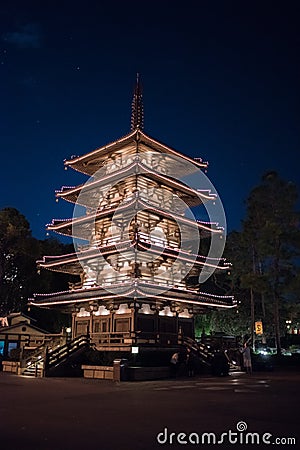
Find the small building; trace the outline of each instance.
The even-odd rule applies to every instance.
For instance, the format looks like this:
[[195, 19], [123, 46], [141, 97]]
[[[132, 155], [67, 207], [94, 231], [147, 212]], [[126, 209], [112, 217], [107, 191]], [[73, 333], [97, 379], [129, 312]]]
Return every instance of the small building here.
[[29, 350], [33, 349], [45, 343], [52, 335], [48, 332], [39, 328], [35, 324], [31, 323], [37, 321], [24, 314], [19, 312], [20, 313], [12, 313], [0, 321], [0, 357], [4, 359], [11, 356], [11, 351], [16, 349], [25, 350], [23, 349]]

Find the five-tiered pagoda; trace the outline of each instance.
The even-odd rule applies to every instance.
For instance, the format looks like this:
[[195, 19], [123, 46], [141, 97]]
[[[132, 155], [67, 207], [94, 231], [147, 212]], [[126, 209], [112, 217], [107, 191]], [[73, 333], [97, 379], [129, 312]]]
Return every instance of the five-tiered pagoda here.
[[131, 350], [134, 345], [145, 345], [166, 346], [177, 342], [179, 334], [194, 338], [194, 316], [216, 308], [231, 308], [235, 306], [234, 297], [216, 295], [206, 291], [203, 283], [214, 270], [228, 270], [230, 266], [224, 259], [200, 254], [201, 243], [223, 238], [224, 231], [217, 223], [196, 221], [191, 210], [216, 200], [216, 196], [207, 190], [196, 189], [187, 182], [189, 176], [206, 169], [207, 163], [189, 158], [147, 135], [143, 130], [143, 110], [141, 86], [137, 79], [132, 103], [131, 132], [122, 138], [86, 154], [65, 161], [65, 166], [86, 174], [89, 178], [85, 184], [74, 187], [64, 187], [56, 193], [57, 197], [76, 204], [73, 217], [66, 220], [53, 220], [47, 229], [74, 238], [75, 253], [55, 257], [46, 255], [38, 264], [39, 268], [80, 276], [80, 283], [70, 283], [69, 291], [46, 294], [36, 294], [29, 304], [46, 308], [55, 308], [72, 314], [72, 337], [88, 334], [98, 350]]

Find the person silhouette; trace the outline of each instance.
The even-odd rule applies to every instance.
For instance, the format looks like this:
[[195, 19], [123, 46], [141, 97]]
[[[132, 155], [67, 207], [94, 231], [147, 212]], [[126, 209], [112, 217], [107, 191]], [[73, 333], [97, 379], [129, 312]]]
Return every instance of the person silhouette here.
[[190, 349], [188, 347], [187, 351], [186, 360], [186, 365], [189, 378], [190, 377], [194, 376], [195, 368], [195, 363], [194, 356]]
[[175, 378], [177, 374], [177, 370], [179, 361], [179, 353], [177, 352], [175, 352], [172, 356], [170, 360], [171, 371], [171, 375], [174, 379]]
[[243, 356], [243, 365], [246, 370], [246, 373], [251, 374], [252, 372], [252, 366], [251, 355], [251, 351], [249, 346], [247, 342], [244, 345], [243, 350], [242, 348], [241, 352]]

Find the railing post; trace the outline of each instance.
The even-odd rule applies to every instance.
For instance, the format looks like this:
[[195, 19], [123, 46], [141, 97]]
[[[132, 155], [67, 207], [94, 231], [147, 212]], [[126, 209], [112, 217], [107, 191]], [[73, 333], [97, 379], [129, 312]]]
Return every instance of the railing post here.
[[20, 352], [19, 358], [20, 366], [21, 368], [23, 364], [23, 359], [24, 347], [21, 347]]
[[130, 333], [132, 336], [133, 343], [136, 344], [137, 342], [137, 334], [135, 331]]
[[48, 346], [46, 346], [45, 353], [44, 369], [45, 373], [47, 368], [48, 370], [49, 360], [49, 351]]
[[182, 328], [180, 325], [178, 332], [178, 344], [182, 345], [184, 342], [184, 337], [182, 329]]

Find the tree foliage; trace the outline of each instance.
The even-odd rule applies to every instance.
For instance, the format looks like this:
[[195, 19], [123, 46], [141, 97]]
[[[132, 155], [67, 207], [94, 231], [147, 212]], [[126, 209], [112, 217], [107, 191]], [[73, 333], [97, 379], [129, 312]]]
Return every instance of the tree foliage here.
[[36, 260], [40, 259], [43, 255], [51, 255], [67, 253], [71, 251], [70, 246], [67, 246], [54, 239], [49, 239], [42, 241], [36, 239], [32, 236], [29, 224], [25, 217], [17, 210], [13, 208], [5, 208], [0, 211], [0, 315], [5, 316], [11, 312], [24, 311], [27, 307], [28, 298], [32, 297], [33, 293], [67, 289], [67, 285], [68, 277], [64, 274], [54, 274], [49, 271], [44, 271], [39, 275], [36, 268]]
[[297, 209], [298, 192], [295, 185], [280, 178], [276, 172], [268, 172], [262, 178], [260, 184], [251, 191], [246, 202], [246, 216], [240, 232], [233, 231], [228, 236], [224, 255], [233, 265], [232, 270], [225, 276], [216, 275], [212, 281], [226, 294], [233, 294], [238, 304], [237, 310], [227, 311], [214, 311], [204, 316], [197, 318], [196, 326], [199, 332], [215, 332], [222, 331], [229, 334], [251, 336], [254, 342], [254, 322], [262, 319], [266, 338], [275, 337], [278, 353], [281, 351], [281, 337], [286, 330], [285, 325], [285, 320], [296, 316], [299, 312], [299, 292], [300, 282], [299, 259], [300, 248], [299, 213]]
[[0, 302], [1, 314], [6, 314], [24, 307], [27, 301], [28, 288], [32, 283], [34, 276], [35, 257], [38, 253], [38, 244], [36, 240], [32, 238], [28, 221], [20, 212], [13, 208], [6, 208], [0, 211]]
[[228, 244], [234, 266], [234, 279], [235, 293], [240, 299], [242, 305], [248, 312], [250, 333], [254, 339], [254, 320], [263, 320], [266, 336], [275, 336], [277, 351], [281, 353], [281, 336], [283, 332], [286, 316], [287, 306], [291, 301], [296, 300], [296, 286], [299, 281], [299, 266], [297, 262], [300, 246], [299, 213], [296, 209], [298, 196], [296, 186], [289, 182], [282, 180], [276, 172], [269, 172], [263, 176], [260, 184], [251, 191], [246, 203], [247, 207], [247, 213], [241, 232], [229, 237]]

